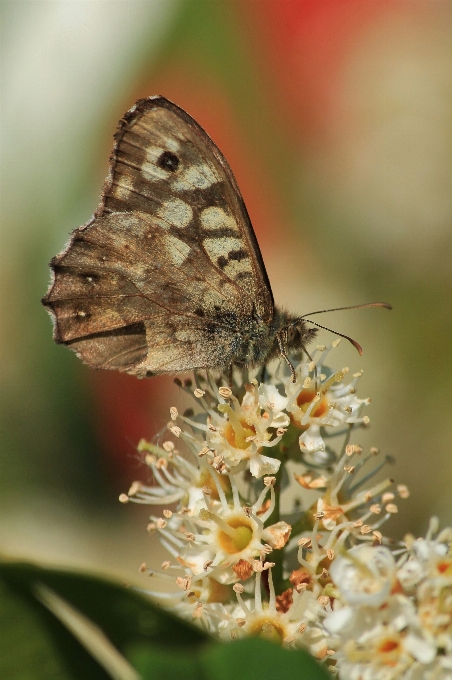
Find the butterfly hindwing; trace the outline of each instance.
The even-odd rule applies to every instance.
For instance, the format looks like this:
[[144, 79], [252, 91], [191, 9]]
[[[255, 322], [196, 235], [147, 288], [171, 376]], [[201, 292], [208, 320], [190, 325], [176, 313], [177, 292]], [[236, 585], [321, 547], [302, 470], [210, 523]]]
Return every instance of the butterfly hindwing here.
[[75, 231], [67, 249], [53, 260], [54, 282], [44, 302], [55, 315], [55, 339], [70, 345], [88, 365], [123, 370], [139, 375], [188, 370], [193, 368], [223, 366], [233, 360], [237, 338], [254, 312], [266, 324], [273, 315], [272, 295], [258, 246], [236, 182], [224, 158], [205, 132], [185, 112], [161, 97], [139, 100], [120, 123], [101, 202], [93, 221]]
[[[47, 302], [55, 313], [57, 338], [72, 347], [86, 363], [100, 367], [117, 368], [140, 374], [188, 370], [195, 365], [219, 365], [223, 357], [232, 353], [231, 338], [238, 319], [252, 315], [252, 300], [247, 296], [237, 297], [236, 286], [214, 271], [207, 286], [203, 266], [202, 253], [154, 226], [150, 217], [143, 213], [113, 213], [96, 219], [87, 227], [76, 231], [66, 252], [54, 259], [55, 281]], [[141, 351], [139, 366], [136, 361], [138, 345]], [[110, 357], [108, 350], [109, 344], [115, 350]], [[134, 325], [133, 334], [128, 328]], [[127, 358], [133, 359], [129, 366]], [[141, 322], [140, 329], [135, 325]]]

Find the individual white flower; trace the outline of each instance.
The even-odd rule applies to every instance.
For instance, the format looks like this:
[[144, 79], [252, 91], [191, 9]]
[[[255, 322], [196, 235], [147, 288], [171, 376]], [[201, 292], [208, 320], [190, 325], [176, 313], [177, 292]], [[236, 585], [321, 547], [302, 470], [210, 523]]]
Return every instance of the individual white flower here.
[[145, 462], [151, 471], [155, 484], [151, 486], [138, 481], [133, 482], [127, 494], [121, 494], [120, 501], [124, 503], [129, 502], [154, 505], [168, 505], [178, 502], [184, 507], [193, 508], [203, 497], [203, 488], [208, 487], [211, 491], [214, 499], [218, 499], [217, 483], [225, 493], [230, 494], [229, 478], [225, 476], [217, 476], [214, 481], [211, 467], [205, 458], [197, 456], [192, 463], [182, 456], [171, 441], [165, 441], [161, 448], [142, 439], [138, 446], [138, 451], [145, 453]]
[[[228, 501], [222, 487], [218, 483], [217, 490], [220, 500], [214, 502], [209, 488], [203, 488], [204, 499], [193, 510], [174, 513], [168, 521], [153, 517], [153, 527], [159, 534], [161, 541], [175, 558], [194, 576], [206, 575], [222, 583], [232, 583], [240, 579], [247, 578], [252, 574], [251, 563], [258, 556], [281, 548], [289, 541], [291, 526], [282, 521], [267, 527], [263, 525], [273, 512], [275, 500], [273, 486], [275, 478], [264, 478], [265, 487], [256, 502], [250, 507], [240, 505], [238, 490], [231, 475], [232, 501]], [[265, 512], [259, 514], [269, 489], [271, 493], [271, 501]], [[222, 476], [212, 471], [215, 479]]]
[[[279, 444], [290, 421], [289, 416], [283, 410], [287, 400], [279, 394], [275, 386], [262, 384], [258, 387], [257, 381], [244, 385], [244, 393], [241, 399], [237, 398], [228, 387], [219, 390], [230, 390], [226, 397], [222, 397], [222, 392], [218, 391], [218, 404], [207, 406], [207, 418], [205, 424], [186, 417], [181, 417], [182, 421], [196, 430], [203, 432], [205, 439], [205, 445], [215, 458], [221, 460], [221, 464], [226, 466], [229, 471], [237, 475], [248, 465], [252, 475], [257, 478], [267, 475], [276, 474], [280, 466], [280, 460], [264, 453], [271, 453], [271, 449]], [[182, 432], [181, 437], [188, 435]]]
[[358, 545], [336, 557], [331, 564], [329, 569], [332, 580], [345, 602], [351, 605], [363, 605], [371, 607], [378, 607], [386, 601], [390, 593], [396, 577], [396, 563], [392, 554], [385, 546], [378, 546]]
[[[343, 454], [337, 460], [331, 472], [316, 473], [311, 470], [302, 474], [293, 474], [296, 480], [303, 488], [320, 491], [321, 495], [308, 512], [310, 516], [319, 515], [321, 527], [329, 531], [342, 524], [348, 524], [347, 532], [353, 536], [355, 542], [364, 540], [381, 542], [381, 535], [378, 529], [398, 510], [394, 501], [398, 492], [387, 491], [394, 481], [388, 478], [373, 484], [369, 483], [387, 462], [386, 458], [380, 463], [374, 464], [379, 451], [373, 447], [368, 454], [363, 454], [363, 450], [360, 446], [348, 444], [344, 447]], [[408, 491], [404, 486], [402, 498], [407, 497]], [[356, 479], [359, 473], [367, 473]]]
[[[228, 626], [223, 629], [222, 637], [226, 639], [230, 637], [234, 639], [239, 637], [254, 636], [261, 637], [288, 647], [305, 647], [317, 658], [322, 659], [333, 653], [327, 646], [326, 636], [321, 626], [318, 622], [321, 608], [313, 592], [304, 591], [300, 593], [294, 590], [287, 591], [280, 596], [276, 596], [272, 576], [273, 563], [255, 560], [253, 568], [256, 573], [253, 597], [248, 594], [239, 582], [233, 588], [236, 594], [240, 609], [236, 610], [235, 621], [231, 618]], [[262, 577], [265, 573], [269, 575], [266, 581], [268, 589], [268, 601], [262, 597]]]
[[260, 383], [258, 388], [259, 404], [265, 410], [274, 414], [273, 419], [274, 423], [281, 417], [281, 422], [288, 423], [287, 417], [282, 412], [287, 408], [288, 398], [280, 394], [276, 386], [273, 384]]
[[412, 556], [402, 564], [397, 571], [397, 577], [404, 591], [409, 592], [414, 592], [414, 589], [426, 575], [426, 569], [422, 561]]
[[328, 457], [325, 453], [326, 445], [320, 428], [338, 428], [343, 426], [367, 423], [369, 419], [361, 416], [362, 407], [368, 404], [370, 400], [357, 398], [356, 386], [363, 372], [355, 373], [349, 382], [344, 381], [350, 370], [346, 367], [339, 371], [333, 371], [324, 364], [327, 355], [338, 343], [334, 342], [329, 348], [320, 347], [319, 357], [314, 353], [313, 362], [302, 362], [296, 366], [296, 379], [295, 383], [288, 377], [283, 379], [287, 400], [286, 409], [295, 425], [303, 431], [299, 438], [300, 451], [306, 456], [308, 461], [321, 465], [328, 461]]
[[231, 585], [222, 584], [215, 580], [203, 574], [195, 578], [190, 571], [179, 562], [173, 564], [169, 561], [165, 561], [160, 570], [150, 569], [144, 564], [140, 566], [140, 571], [147, 574], [154, 581], [159, 583], [159, 589], [155, 591], [146, 591], [152, 598], [178, 615], [200, 625], [212, 635], [219, 636], [229, 623], [236, 607], [235, 598]]

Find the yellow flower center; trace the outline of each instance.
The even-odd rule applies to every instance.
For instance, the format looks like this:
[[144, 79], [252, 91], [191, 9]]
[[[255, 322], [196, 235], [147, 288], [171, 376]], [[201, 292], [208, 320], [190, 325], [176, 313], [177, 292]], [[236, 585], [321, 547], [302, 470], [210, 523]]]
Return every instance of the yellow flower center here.
[[[313, 390], [304, 389], [299, 394], [296, 401], [298, 406], [303, 413], [307, 412], [317, 395], [317, 393]], [[310, 417], [322, 417], [329, 409], [329, 403], [324, 393], [322, 394], [320, 399], [310, 412]], [[301, 429], [306, 429], [308, 425], [302, 425], [300, 421], [292, 415], [292, 422]]]
[[400, 654], [401, 649], [400, 640], [396, 638], [387, 638], [380, 643], [378, 647], [378, 652], [382, 657], [382, 662], [388, 665], [392, 665], [396, 663]]
[[448, 575], [448, 576], [452, 574], [452, 560], [450, 559], [445, 558], [437, 564], [437, 571], [442, 575]]
[[[316, 396], [316, 392], [312, 390], [302, 390], [297, 398], [297, 404], [304, 413], [306, 413], [309, 407]], [[317, 405], [312, 409], [311, 414], [312, 417], [320, 417], [328, 411], [328, 400], [324, 394]]]
[[250, 425], [243, 419], [236, 419], [233, 423], [230, 418], [224, 429], [224, 435], [229, 444], [234, 448], [245, 450], [251, 445], [251, 441], [246, 441], [247, 438], [255, 435], [256, 431], [254, 427]]
[[248, 546], [251, 541], [253, 536], [253, 532], [249, 524], [248, 524], [241, 518], [231, 518], [227, 523], [234, 531], [232, 535], [227, 534], [225, 531], [220, 530], [219, 532], [218, 539], [221, 546], [228, 554], [235, 554], [241, 552]]
[[273, 620], [264, 618], [260, 618], [251, 624], [249, 630], [250, 635], [258, 637], [262, 637], [266, 639], [277, 643], [281, 643], [285, 637], [283, 629], [279, 623]]
[[[209, 471], [204, 471], [201, 475], [197, 484], [198, 488], [208, 487], [211, 492], [211, 499], [215, 500], [219, 500], [219, 496], [216, 484], [211, 475]], [[230, 495], [231, 491], [230, 482], [228, 477], [223, 475], [217, 475], [217, 478], [222, 488], [226, 495]]]

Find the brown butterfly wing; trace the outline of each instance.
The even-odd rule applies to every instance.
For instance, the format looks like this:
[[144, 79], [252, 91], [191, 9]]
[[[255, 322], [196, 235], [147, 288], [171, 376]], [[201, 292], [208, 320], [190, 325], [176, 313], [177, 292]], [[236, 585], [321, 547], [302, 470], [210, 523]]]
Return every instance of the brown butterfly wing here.
[[120, 123], [101, 202], [93, 221], [75, 231], [66, 250], [53, 260], [54, 281], [44, 301], [55, 317], [55, 339], [72, 347], [87, 364], [95, 367], [114, 368], [139, 375], [188, 370], [193, 368], [226, 366], [232, 361], [245, 321], [255, 314], [267, 325], [274, 313], [271, 290], [254, 233], [234, 177], [224, 158], [205, 132], [185, 112], [160, 96], [138, 101]]

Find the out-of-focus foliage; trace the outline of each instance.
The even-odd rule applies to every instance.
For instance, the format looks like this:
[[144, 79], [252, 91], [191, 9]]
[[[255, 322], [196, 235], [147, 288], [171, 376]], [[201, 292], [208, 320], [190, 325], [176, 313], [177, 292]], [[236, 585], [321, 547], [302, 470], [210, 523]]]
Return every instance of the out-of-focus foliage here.
[[21, 622], [11, 635], [2, 640], [1, 661], [2, 677], [14, 678], [18, 677], [48, 680], [52, 678], [103, 680], [109, 678], [120, 680], [177, 680], [182, 676], [191, 680], [269, 680], [277, 677], [289, 680], [297, 675], [309, 674], [310, 680], [324, 680], [330, 676], [303, 650], [285, 650], [265, 640], [251, 638], [226, 645], [217, 643], [199, 629], [156, 606], [148, 597], [112, 582], [86, 575], [45, 569], [27, 564], [1, 564], [0, 571], [2, 618]]

